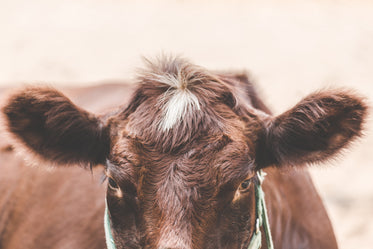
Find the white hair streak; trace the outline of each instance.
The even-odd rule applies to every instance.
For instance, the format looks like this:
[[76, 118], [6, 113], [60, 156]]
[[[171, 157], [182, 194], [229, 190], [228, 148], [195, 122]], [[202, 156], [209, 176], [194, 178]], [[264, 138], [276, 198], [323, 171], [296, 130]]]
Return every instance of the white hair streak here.
[[162, 56], [153, 62], [145, 58], [144, 59], [148, 69], [142, 70], [141, 79], [145, 79], [145, 81], [154, 81], [168, 86], [168, 90], [159, 97], [157, 106], [159, 106], [162, 112], [162, 116], [158, 123], [158, 128], [160, 131], [167, 132], [181, 122], [185, 118], [196, 112], [201, 110], [201, 104], [196, 94], [191, 90], [191, 86], [197, 82], [203, 81], [206, 76], [203, 69], [190, 63], [186, 60], [180, 57]]
[[163, 112], [163, 117], [160, 123], [160, 128], [164, 131], [168, 131], [178, 123], [188, 114], [200, 110], [200, 104], [198, 98], [190, 90], [186, 89], [177, 89], [175, 90], [168, 91], [164, 94], [170, 95], [167, 102], [162, 106]]

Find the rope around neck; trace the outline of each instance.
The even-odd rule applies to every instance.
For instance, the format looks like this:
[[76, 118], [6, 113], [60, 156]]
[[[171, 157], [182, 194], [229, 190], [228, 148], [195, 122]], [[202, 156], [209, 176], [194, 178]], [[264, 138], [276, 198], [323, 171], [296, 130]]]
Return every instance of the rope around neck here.
[[105, 198], [105, 212], [104, 223], [105, 233], [107, 249], [116, 249], [116, 247], [112, 233], [111, 226], [111, 224], [108, 210], [107, 201]]
[[[266, 238], [267, 246], [268, 249], [274, 249], [270, 228], [268, 218], [266, 206], [264, 196], [264, 192], [262, 188], [262, 183], [264, 180], [265, 173], [260, 170], [257, 174], [259, 181], [255, 186], [256, 216], [255, 230], [250, 242], [248, 249], [260, 249], [262, 245], [262, 235], [260, 229], [263, 226], [264, 233]], [[110, 219], [108, 211], [107, 201], [105, 199], [105, 204], [106, 204], [104, 221], [105, 233], [107, 249], [117, 249], [113, 238]]]
[[260, 249], [262, 245], [262, 236], [260, 228], [263, 226], [264, 233], [266, 240], [268, 249], [274, 249], [273, 242], [270, 229], [268, 218], [266, 205], [265, 203], [264, 192], [262, 188], [262, 183], [264, 180], [265, 173], [261, 170], [257, 172], [257, 174], [259, 180], [255, 187], [256, 214], [255, 230], [250, 242], [248, 249]]

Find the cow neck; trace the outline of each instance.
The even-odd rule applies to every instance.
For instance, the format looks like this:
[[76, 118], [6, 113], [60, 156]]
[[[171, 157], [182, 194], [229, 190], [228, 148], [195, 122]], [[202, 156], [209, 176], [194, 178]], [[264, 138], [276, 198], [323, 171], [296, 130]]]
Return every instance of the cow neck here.
[[[263, 227], [264, 233], [266, 239], [267, 249], [274, 249], [270, 228], [268, 218], [264, 195], [264, 192], [262, 188], [262, 184], [264, 180], [265, 173], [261, 170], [257, 172], [258, 180], [255, 185], [255, 192], [256, 212], [255, 210], [256, 215], [255, 230], [251, 239], [248, 249], [260, 249], [262, 245], [262, 238], [261, 227]], [[112, 233], [110, 220], [107, 203], [107, 200], [105, 200], [105, 215], [104, 219], [105, 235], [106, 239], [107, 249], [116, 249], [116, 247]]]

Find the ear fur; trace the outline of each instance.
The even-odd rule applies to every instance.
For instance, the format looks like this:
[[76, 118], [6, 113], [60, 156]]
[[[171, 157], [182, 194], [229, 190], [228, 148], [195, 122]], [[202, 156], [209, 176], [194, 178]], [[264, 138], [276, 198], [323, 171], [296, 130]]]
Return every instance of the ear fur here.
[[104, 162], [109, 150], [110, 145], [108, 128], [104, 126], [98, 118], [92, 114], [76, 106], [66, 97], [61, 93], [51, 88], [43, 87], [28, 87], [10, 96], [6, 104], [2, 109], [7, 129], [19, 142], [44, 160], [59, 164], [87, 163], [94, 164]]
[[351, 142], [362, 135], [363, 126], [367, 113], [367, 106], [362, 98], [348, 91], [340, 90], [330, 90], [313, 93], [301, 101], [293, 108], [271, 120], [267, 126], [258, 147], [257, 160], [260, 168], [272, 165], [280, 166], [287, 165], [303, 165], [309, 163], [315, 163], [332, 158], [342, 150], [352, 143]]

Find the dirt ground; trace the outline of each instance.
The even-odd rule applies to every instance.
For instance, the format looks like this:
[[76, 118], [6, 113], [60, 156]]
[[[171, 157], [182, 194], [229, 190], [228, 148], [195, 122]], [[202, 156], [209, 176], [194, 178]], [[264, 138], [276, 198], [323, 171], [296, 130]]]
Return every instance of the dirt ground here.
[[[162, 52], [180, 54], [205, 67], [217, 70], [249, 70], [257, 83], [263, 96], [277, 115], [286, 110], [311, 91], [327, 87], [349, 87], [366, 96], [369, 101], [373, 101], [373, 1], [350, 1], [337, 0], [317, 1], [286, 0], [282, 1], [245, 1], [241, 0], [221, 1], [193, 0], [187, 1], [165, 0], [161, 1], [93, 0], [81, 1], [33, 0], [1, 0], [0, 5], [0, 86], [45, 82], [54, 86], [92, 84], [102, 81], [134, 78], [134, 70], [141, 65], [141, 56], [154, 56]], [[316, 167], [312, 170], [315, 181], [324, 199], [335, 227], [341, 249], [359, 248], [372, 249], [373, 235], [373, 169], [372, 165], [373, 140], [371, 116], [366, 126], [366, 136], [339, 159], [329, 164]]]

